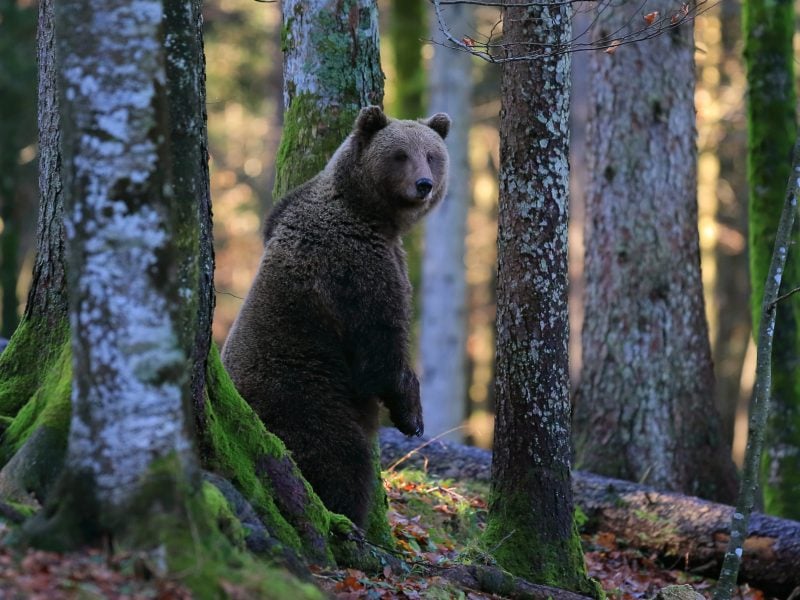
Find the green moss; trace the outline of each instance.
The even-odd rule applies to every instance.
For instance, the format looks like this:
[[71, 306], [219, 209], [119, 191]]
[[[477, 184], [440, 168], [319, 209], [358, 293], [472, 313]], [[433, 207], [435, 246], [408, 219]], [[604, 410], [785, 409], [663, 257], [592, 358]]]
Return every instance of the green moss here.
[[366, 536], [369, 541], [389, 551], [395, 550], [394, 540], [387, 516], [388, 506], [388, 500], [383, 483], [380, 461], [380, 445], [376, 437], [373, 447], [373, 464], [376, 476], [376, 482], [372, 504], [368, 517]]
[[49, 369], [39, 387], [11, 421], [0, 441], [0, 463], [3, 467], [0, 477], [0, 495], [26, 503], [32, 502], [31, 496], [43, 502], [61, 467], [66, 451], [71, 411], [71, 388], [72, 374], [71, 349], [68, 341], [62, 343], [58, 359], [49, 362]]
[[245, 543], [246, 531], [244, 527], [232, 511], [226, 499], [220, 491], [213, 484], [203, 481], [202, 488], [203, 500], [217, 529], [224, 535], [233, 546], [240, 550], [245, 550]]
[[[323, 563], [332, 561], [332, 554], [327, 542], [331, 515], [308, 484], [302, 477], [279, 439], [265, 429], [258, 417], [238, 393], [223, 366], [217, 348], [213, 345], [208, 361], [207, 379], [206, 428], [204, 446], [210, 449], [211, 455], [206, 457], [204, 467], [229, 479], [244, 495], [253, 506], [273, 537], [312, 560]], [[303, 488], [293, 490], [297, 506], [279, 506], [280, 494], [273, 481], [273, 476], [284, 476], [280, 483], [290, 486], [300, 482]]]
[[321, 100], [313, 95], [301, 93], [294, 96], [284, 116], [284, 125], [279, 148], [276, 157], [276, 178], [273, 194], [274, 199], [280, 198], [293, 188], [307, 181], [321, 171], [335, 151], [351, 131], [360, 107], [357, 102], [327, 107], [321, 106]]
[[[531, 499], [524, 494], [507, 492], [493, 497], [490, 503], [491, 508], [482, 542], [486, 551], [491, 554], [500, 566], [511, 573], [535, 583], [571, 590], [598, 598], [602, 592], [597, 583], [587, 577], [578, 531], [574, 519], [567, 531], [560, 532], [556, 523], [558, 515], [542, 515], [531, 505]], [[536, 489], [522, 485], [519, 490]]]
[[7, 348], [0, 355], [0, 416], [14, 418], [41, 385], [53, 362], [57, 360], [62, 350], [62, 345], [68, 338], [68, 328], [65, 322], [54, 326], [45, 322], [26, 318], [22, 321], [12, 337]]
[[34, 391], [27, 401], [17, 413], [7, 428], [0, 444], [0, 464], [5, 464], [20, 448], [33, 431], [41, 427], [47, 427], [61, 432], [65, 441], [69, 428], [72, 373], [71, 350], [69, 341], [62, 344], [58, 358], [49, 364], [49, 368], [40, 387]]

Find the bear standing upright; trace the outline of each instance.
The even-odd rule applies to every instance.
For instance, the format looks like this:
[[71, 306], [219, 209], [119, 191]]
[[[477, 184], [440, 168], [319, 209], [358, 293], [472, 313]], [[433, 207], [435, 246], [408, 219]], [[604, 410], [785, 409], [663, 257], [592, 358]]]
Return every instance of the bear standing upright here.
[[443, 112], [421, 121], [391, 120], [376, 106], [362, 109], [352, 131], [320, 174], [288, 193], [273, 210], [265, 225], [265, 248], [257, 274], [223, 349], [222, 360], [240, 393], [273, 433], [281, 437], [308, 481], [330, 510], [347, 515], [356, 525], [365, 526], [375, 482], [371, 451], [378, 425], [378, 401], [388, 408], [393, 424], [406, 435], [421, 435], [423, 428], [418, 379], [409, 363], [409, 344], [411, 291], [401, 236], [437, 204], [445, 194], [449, 161], [444, 141], [451, 121]]

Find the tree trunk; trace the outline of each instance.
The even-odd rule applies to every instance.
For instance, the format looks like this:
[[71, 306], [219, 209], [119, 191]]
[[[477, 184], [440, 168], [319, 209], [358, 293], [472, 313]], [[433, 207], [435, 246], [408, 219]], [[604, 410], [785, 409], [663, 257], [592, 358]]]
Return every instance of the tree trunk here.
[[[149, 544], [156, 516], [163, 512], [176, 516], [186, 500], [187, 484], [195, 483], [196, 467], [188, 429], [188, 386], [185, 375], [190, 347], [181, 341], [178, 327], [185, 310], [174, 282], [183, 250], [174, 241], [179, 217], [169, 167], [161, 3], [155, 0], [132, 7], [126, 2], [67, 2], [56, 7], [60, 97], [63, 114], [64, 207], [74, 375], [71, 420], [67, 454], [59, 485], [59, 497], [47, 511], [55, 517], [44, 528], [52, 535], [63, 533], [58, 543], [69, 545], [97, 540], [100, 535], [131, 536]], [[129, 49], [138, 48], [138, 69], [129, 69]], [[112, 23], [126, 23], [126, 27], [108, 27]]]
[[282, 0], [284, 64], [284, 126], [276, 162], [276, 181], [273, 195], [277, 200], [294, 187], [306, 181], [318, 173], [351, 130], [359, 109], [367, 105], [381, 105], [383, 100], [383, 75], [380, 68], [379, 41], [376, 0]]
[[[472, 62], [469, 54], [448, 49], [443, 46], [436, 46], [431, 66], [431, 83], [430, 113], [444, 112], [453, 116], [454, 120], [446, 141], [450, 158], [448, 192], [438, 208], [428, 216], [425, 226], [425, 250], [423, 261], [420, 355], [422, 365], [421, 392], [426, 430], [434, 436], [461, 426], [465, 420], [467, 399], [466, 364], [466, 287], [464, 257], [467, 213], [470, 203], [470, 172], [468, 160]], [[472, 10], [467, 6], [455, 5], [448, 14], [448, 25], [456, 32], [469, 30]], [[464, 440], [464, 430], [456, 430], [445, 436], [453, 441]], [[433, 40], [441, 42], [444, 38], [434, 18]]]
[[[0, 496], [23, 502], [32, 496], [42, 504], [63, 462], [68, 427], [70, 380], [64, 245], [62, 221], [63, 205], [61, 180], [60, 123], [52, 0], [42, 0], [39, 4], [38, 51], [39, 73], [39, 172], [40, 204], [37, 237], [37, 251], [30, 290], [22, 322], [15, 332], [8, 347], [0, 356], [0, 464]], [[23, 406], [30, 406], [29, 411], [22, 411]]]
[[[581, 471], [574, 471], [572, 483], [575, 503], [589, 519], [582, 530], [586, 533], [609, 532], [634, 547], [656, 553], [666, 564], [676, 564], [682, 568], [712, 576], [719, 572], [730, 534], [730, 522], [734, 507], [709, 502], [695, 497], [657, 491], [652, 487], [605, 477]], [[769, 596], [788, 597], [792, 589], [800, 585], [800, 523], [754, 512], [745, 544], [740, 580], [761, 589]], [[436, 440], [421, 448], [424, 441], [406, 438], [394, 429], [385, 428], [380, 431], [382, 461], [385, 469], [422, 469], [435, 477], [454, 479], [471, 479], [488, 482], [491, 475], [491, 451]]]
[[168, 82], [167, 93], [170, 109], [169, 113], [173, 184], [176, 201], [176, 240], [181, 258], [178, 274], [182, 300], [187, 306], [178, 325], [181, 336], [194, 335], [194, 339], [182, 339], [184, 348], [191, 348], [191, 400], [198, 427], [204, 427], [205, 379], [206, 361], [211, 345], [211, 325], [215, 299], [213, 287], [214, 256], [212, 230], [211, 200], [209, 186], [206, 98], [205, 91], [205, 63], [203, 50], [201, 0], [192, 0], [187, 3], [165, 2], [165, 44], [167, 49], [166, 74]]
[[[752, 290], [751, 307], [755, 333], [758, 329], [762, 299], [787, 181], [791, 173], [791, 154], [797, 131], [792, 40], [794, 31], [794, 5], [787, 1], [775, 3], [758, 0], [748, 0], [743, 3], [743, 18], [747, 83], [750, 277]], [[797, 367], [797, 357], [800, 350], [800, 297], [796, 296], [778, 303], [772, 374], [772, 401], [762, 471], [765, 509], [770, 513], [800, 519], [800, 371]], [[797, 255], [798, 234], [795, 230], [783, 280], [782, 294], [800, 285], [800, 260]]]
[[[389, 8], [389, 25], [388, 30], [389, 44], [392, 50], [392, 62], [394, 69], [394, 84], [395, 98], [389, 108], [395, 118], [406, 119], [416, 119], [422, 117], [425, 111], [424, 100], [427, 84], [426, 72], [422, 57], [422, 49], [423, 45], [421, 24], [426, 21], [427, 9], [425, 0], [391, 0]], [[423, 262], [423, 224], [417, 223], [403, 238], [409, 280], [412, 286], [412, 324], [420, 323], [421, 307], [421, 290]], [[412, 327], [412, 347], [416, 349], [419, 344], [419, 335], [416, 327]]]
[[[570, 474], [570, 417], [568, 355], [567, 278], [568, 161], [570, 54], [554, 52], [533, 60], [518, 60], [502, 64], [500, 145], [501, 159], [498, 241], [496, 414], [489, 514], [484, 542], [503, 567], [525, 579], [571, 590], [595, 593], [586, 573], [577, 530], [574, 523]], [[504, 11], [504, 44], [511, 49], [533, 42], [557, 50], [571, 39], [571, 4], [556, 3], [551, 6], [507, 7]]]
[[[736, 496], [735, 475], [729, 450], [723, 443], [713, 402], [713, 377], [699, 265], [696, 192], [696, 162], [692, 25], [690, 19], [679, 27], [645, 41], [592, 55], [594, 98], [590, 120], [590, 179], [586, 210], [586, 290], [581, 381], [575, 402], [577, 465], [585, 469], [628, 480], [643, 481], [658, 487], [730, 502]], [[622, 35], [641, 12], [639, 4], [627, 2], [613, 11], [601, 11], [597, 16], [599, 36]], [[669, 16], [672, 6], [660, 0], [648, 4], [646, 10]]]

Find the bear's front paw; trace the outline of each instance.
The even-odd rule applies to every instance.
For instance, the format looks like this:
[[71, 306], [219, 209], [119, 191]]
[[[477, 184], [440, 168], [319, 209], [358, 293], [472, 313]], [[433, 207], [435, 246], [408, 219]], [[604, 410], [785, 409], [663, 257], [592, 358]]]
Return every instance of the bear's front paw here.
[[424, 431], [424, 426], [420, 401], [419, 384], [417, 377], [411, 369], [406, 369], [403, 374], [399, 399], [390, 409], [390, 416], [396, 428], [406, 435], [413, 436], [421, 436]]

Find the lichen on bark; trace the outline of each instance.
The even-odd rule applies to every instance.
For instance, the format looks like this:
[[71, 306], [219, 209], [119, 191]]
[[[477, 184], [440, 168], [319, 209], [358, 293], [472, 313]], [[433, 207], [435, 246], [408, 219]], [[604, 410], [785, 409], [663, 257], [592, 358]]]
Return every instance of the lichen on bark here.
[[557, 51], [567, 46], [571, 37], [571, 5], [558, 3], [551, 6], [506, 6], [504, 13], [504, 42], [510, 49], [532, 43], [555, 50], [535, 60], [513, 60], [502, 65], [500, 145], [501, 161], [498, 236], [496, 415], [489, 514], [483, 542], [501, 566], [529, 580], [597, 596], [597, 586], [587, 577], [574, 519], [570, 474], [570, 411], [568, 357], [567, 273], [568, 165], [570, 81], [570, 53]]

